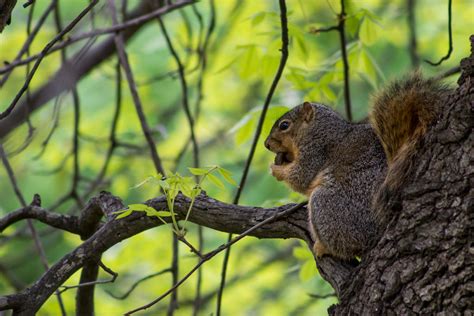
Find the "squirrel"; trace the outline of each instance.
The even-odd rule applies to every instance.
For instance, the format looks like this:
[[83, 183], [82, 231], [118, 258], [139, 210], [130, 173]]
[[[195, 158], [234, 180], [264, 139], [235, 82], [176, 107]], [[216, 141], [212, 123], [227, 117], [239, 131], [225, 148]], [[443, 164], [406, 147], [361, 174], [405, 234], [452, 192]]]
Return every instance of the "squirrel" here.
[[426, 79], [417, 71], [400, 80], [393, 82], [371, 98], [372, 110], [369, 116], [371, 122], [367, 124], [349, 122], [336, 112], [323, 104], [306, 102], [295, 107], [279, 118], [274, 124], [265, 142], [265, 147], [276, 154], [274, 162], [271, 166], [272, 175], [279, 181], [284, 181], [294, 190], [308, 197], [309, 226], [313, 243], [313, 253], [317, 258], [325, 254], [348, 260], [356, 256], [361, 256], [367, 251], [386, 224], [385, 214], [377, 208], [388, 194], [396, 191], [410, 171], [416, 149], [430, 125], [434, 123], [441, 112], [444, 100], [450, 94], [450, 89], [433, 79]]

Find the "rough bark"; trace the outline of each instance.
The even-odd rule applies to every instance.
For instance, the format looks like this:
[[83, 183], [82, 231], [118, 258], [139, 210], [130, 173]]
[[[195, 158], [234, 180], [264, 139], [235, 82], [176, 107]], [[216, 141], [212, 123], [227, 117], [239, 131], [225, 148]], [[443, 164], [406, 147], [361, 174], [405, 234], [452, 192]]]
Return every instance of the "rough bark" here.
[[[376, 246], [364, 258], [341, 294], [340, 304], [331, 308], [331, 314], [338, 315], [358, 314], [363, 315], [381, 314], [396, 315], [404, 315], [416, 313], [431, 315], [472, 315], [474, 310], [474, 251], [472, 246], [474, 227], [474, 177], [474, 133], [474, 85], [473, 56], [462, 63], [463, 74], [459, 81], [460, 86], [450, 98], [446, 106], [446, 110], [424, 138], [414, 160], [413, 172], [404, 184], [403, 188], [386, 203], [386, 214], [391, 217], [388, 227]], [[474, 37], [470, 37], [473, 46]]]
[[[96, 232], [81, 245], [61, 259], [54, 265], [32, 286], [17, 294], [0, 297], [0, 310], [7, 309], [13, 309], [16, 313], [27, 315], [36, 312], [51, 294], [75, 272], [90, 262], [97, 262], [103, 252], [121, 241], [148, 229], [162, 225], [158, 218], [148, 217], [143, 212], [136, 212], [129, 216], [115, 221], [113, 212], [124, 208], [121, 200], [108, 193], [102, 193], [90, 202], [83, 211], [80, 218], [67, 216], [68, 221], [59, 220], [60, 215], [50, 216], [44, 216], [43, 211], [36, 213], [29, 207], [15, 211], [15, 216], [6, 217], [0, 220], [0, 230], [19, 220], [27, 218], [34, 218], [70, 232], [82, 232], [84, 228], [78, 226], [77, 222], [88, 223], [87, 216], [95, 217], [97, 213], [93, 211], [99, 207], [107, 217], [106, 223], [100, 226]], [[222, 231], [239, 234], [251, 228], [260, 222], [276, 214], [291, 208], [294, 204], [273, 208], [247, 207], [224, 203], [201, 194], [195, 201], [189, 217], [189, 221]], [[306, 209], [299, 209], [284, 218], [279, 219], [254, 231], [248, 235], [263, 238], [297, 238], [309, 241], [310, 237], [306, 227], [307, 221]], [[185, 218], [190, 201], [180, 194], [175, 201], [175, 211], [179, 219]], [[159, 211], [167, 208], [166, 199], [161, 196], [146, 203]], [[61, 223], [61, 227], [56, 223]]]

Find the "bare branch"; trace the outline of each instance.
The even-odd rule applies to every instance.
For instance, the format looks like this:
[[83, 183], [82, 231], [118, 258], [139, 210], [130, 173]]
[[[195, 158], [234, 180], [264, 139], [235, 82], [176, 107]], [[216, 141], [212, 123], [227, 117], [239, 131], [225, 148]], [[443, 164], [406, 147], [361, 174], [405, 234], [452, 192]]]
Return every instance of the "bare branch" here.
[[[121, 33], [117, 33], [114, 38], [119, 60], [121, 65], [124, 70], [129, 87], [135, 106], [137, 114], [139, 118], [143, 133], [147, 141], [153, 163], [157, 172], [166, 175], [162, 165], [161, 160], [157, 151], [156, 146], [151, 134], [143, 109], [142, 103], [138, 93], [133, 74], [129, 63], [127, 54], [125, 50], [123, 37]], [[118, 24], [117, 15], [115, 9], [114, 1], [109, 0], [109, 6], [111, 10], [113, 23]]]
[[113, 297], [114, 298], [120, 300], [122, 300], [128, 297], [134, 290], [139, 284], [147, 280], [166, 273], [171, 272], [171, 268], [168, 268], [146, 276], [140, 279], [133, 283], [129, 290], [127, 290], [124, 294], [120, 295], [116, 295], [106, 290], [106, 293]]
[[345, 31], [345, 21], [346, 17], [345, 6], [345, 0], [341, 0], [341, 11], [338, 18], [339, 18], [338, 31], [339, 31], [340, 43], [342, 56], [344, 75], [344, 94], [346, 114], [348, 120], [352, 121], [351, 101], [350, 97], [349, 70], [349, 65], [347, 53]]
[[415, 12], [416, 0], [407, 0], [407, 7], [408, 15], [407, 19], [409, 31], [409, 50], [411, 62], [412, 66], [415, 68], [419, 66], [419, 58], [417, 50], [417, 46], [416, 23], [416, 16]]
[[[17, 184], [15, 176], [12, 169], [10, 165], [6, 154], [1, 143], [0, 144], [0, 157], [6, 169], [12, 185], [19, 201], [23, 208], [27, 208], [26, 202]], [[36, 250], [39, 256], [41, 262], [46, 272], [49, 268], [49, 266], [44, 249], [44, 248], [32, 221], [29, 219], [27, 219], [27, 224], [32, 236]], [[65, 315], [65, 310], [64, 305], [62, 299], [58, 290], [56, 288], [56, 293], [58, 301], [61, 311], [62, 315]], [[30, 206], [40, 206], [41, 202], [39, 195], [38, 196], [36, 193]]]
[[[150, 228], [164, 225], [158, 219], [147, 216], [141, 212], [135, 212], [131, 215], [119, 220], [113, 220], [113, 212], [124, 208], [123, 203], [117, 198], [107, 193], [103, 193], [88, 204], [100, 208], [101, 212], [107, 214], [108, 221], [103, 225], [88, 239], [73, 251], [62, 258], [54, 265], [31, 287], [20, 293], [0, 297], [0, 310], [13, 309], [18, 312], [33, 313], [37, 311], [50, 295], [74, 273], [88, 262], [98, 260], [102, 253], [117, 243]], [[203, 256], [208, 260], [242, 238], [247, 235], [262, 238], [297, 238], [309, 241], [310, 237], [307, 227], [307, 217], [306, 210], [302, 208], [296, 209], [294, 204], [273, 208], [265, 209], [257, 207], [238, 206], [224, 203], [200, 194], [196, 199], [188, 220], [195, 223], [221, 231], [244, 234], [236, 237], [229, 243]], [[175, 203], [175, 211], [179, 219], [183, 219], [186, 215], [191, 200], [179, 194]], [[165, 197], [150, 200], [146, 203], [158, 210], [168, 209]], [[225, 218], [226, 220], [216, 221], [216, 218]], [[48, 283], [48, 287], [43, 286]]]
[[238, 236], [232, 239], [227, 243], [204, 255], [197, 265], [190, 270], [184, 277], [171, 288], [162, 295], [156, 299], [149, 303], [145, 305], [128, 312], [124, 315], [129, 315], [137, 312], [143, 310], [147, 309], [154, 305], [171, 293], [178, 287], [182, 284], [204, 263], [209, 260], [222, 251], [228, 248], [243, 238], [266, 224], [290, 214], [302, 208], [307, 202], [304, 202], [290, 208], [277, 213], [255, 225], [251, 227]]
[[[249, 154], [245, 165], [242, 177], [233, 202], [234, 204], [238, 204], [240, 197], [245, 185], [246, 181], [256, 148], [263, 126], [267, 111], [277, 86], [284, 70], [288, 56], [288, 50], [289, 40], [288, 33], [287, 10], [285, 0], [279, 0], [281, 33], [281, 56], [278, 68], [267, 95], [260, 115]], [[217, 299], [216, 315], [219, 316], [220, 314], [222, 298], [225, 285], [226, 272], [230, 254], [230, 246], [226, 251], [224, 256], [220, 287]], [[230, 243], [232, 238], [232, 234], [229, 234], [228, 241]]]
[[80, 233], [78, 218], [74, 216], [64, 215], [56, 213], [50, 212], [47, 210], [37, 206], [28, 206], [9, 213], [4, 217], [0, 219], [0, 232], [1, 232], [11, 225], [19, 221], [26, 219], [35, 219], [50, 226], [79, 235]]
[[424, 61], [433, 66], [437, 66], [439, 65], [450, 57], [453, 50], [452, 29], [452, 0], [448, 0], [448, 26], [449, 46], [448, 51], [446, 55], [441, 58], [438, 62], [432, 62], [428, 60], [424, 59], [426, 60]]

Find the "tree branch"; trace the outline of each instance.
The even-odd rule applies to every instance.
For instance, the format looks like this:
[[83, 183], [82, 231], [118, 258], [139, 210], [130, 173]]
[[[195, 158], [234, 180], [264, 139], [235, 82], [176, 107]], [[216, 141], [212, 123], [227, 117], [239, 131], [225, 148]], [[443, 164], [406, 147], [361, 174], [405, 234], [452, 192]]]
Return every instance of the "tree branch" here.
[[[54, 265], [31, 287], [17, 294], [0, 297], [0, 310], [12, 309], [16, 312], [28, 314], [36, 312], [51, 294], [74, 273], [90, 261], [98, 261], [102, 253], [119, 242], [143, 231], [164, 224], [156, 218], [148, 217], [143, 213], [135, 212], [129, 216], [119, 220], [114, 220], [114, 212], [125, 208], [120, 199], [108, 193], [101, 193], [100, 196], [90, 201], [80, 217], [86, 218], [85, 213], [97, 215], [97, 206], [104, 214], [108, 214], [108, 220], [88, 239], [73, 251], [62, 258]], [[201, 194], [195, 201], [192, 212], [189, 217], [189, 221], [218, 230], [238, 234], [250, 229], [259, 223], [283, 211], [288, 210], [296, 205], [292, 204], [279, 207], [266, 209], [257, 207], [238, 206], [221, 202]], [[263, 238], [298, 238], [309, 242], [310, 236], [306, 228], [307, 222], [306, 209], [300, 209], [295, 211], [287, 217], [278, 219], [254, 230], [248, 235]], [[18, 211], [22, 218], [35, 218], [41, 220], [50, 225], [65, 222], [70, 224], [61, 224], [66, 230], [76, 233], [81, 232], [79, 228], [72, 229], [77, 219], [71, 216], [52, 213], [37, 208], [25, 209]], [[179, 219], [183, 219], [186, 215], [190, 200], [180, 194], [175, 201], [175, 211]], [[145, 203], [159, 210], [167, 209], [166, 199], [162, 196], [148, 201]], [[7, 214], [5, 218], [0, 219], [0, 223], [12, 222], [5, 219], [11, 217]]]

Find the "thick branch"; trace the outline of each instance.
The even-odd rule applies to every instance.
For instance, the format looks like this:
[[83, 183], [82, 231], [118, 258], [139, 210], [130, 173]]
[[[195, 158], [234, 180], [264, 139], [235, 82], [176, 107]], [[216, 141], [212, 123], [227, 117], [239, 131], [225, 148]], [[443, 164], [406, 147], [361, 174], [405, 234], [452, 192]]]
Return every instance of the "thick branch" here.
[[68, 231], [75, 234], [79, 234], [78, 218], [75, 216], [64, 215], [56, 213], [50, 212], [42, 207], [34, 206], [26, 206], [28, 207], [21, 208], [15, 211], [9, 213], [4, 217], [0, 219], [0, 232], [4, 231], [7, 227], [21, 220], [28, 219], [35, 219], [48, 225], [62, 230]]
[[[144, 213], [136, 212], [129, 216], [119, 220], [114, 220], [111, 213], [124, 208], [121, 200], [107, 193], [102, 193], [94, 204], [99, 206], [105, 214], [109, 214], [107, 222], [85, 242], [60, 260], [45, 273], [33, 286], [18, 294], [0, 297], [0, 310], [13, 308], [17, 312], [26, 314], [36, 312], [48, 297], [76, 271], [92, 260], [96, 261], [104, 251], [121, 241], [148, 229], [162, 225], [160, 221], [153, 217], [147, 217]], [[292, 204], [274, 208], [267, 208], [238, 206], [221, 202], [202, 195], [197, 197], [192, 211], [189, 217], [189, 221], [222, 231], [236, 233], [241, 233], [268, 218], [284, 210], [291, 208]], [[255, 230], [250, 235], [262, 238], [297, 238], [309, 241], [310, 237], [306, 228], [307, 222], [306, 210], [301, 209], [284, 218], [279, 219]], [[190, 202], [188, 198], [181, 195], [175, 201], [175, 211], [180, 219], [184, 218]], [[32, 218], [43, 219], [48, 225], [68, 218], [67, 216], [51, 213], [47, 216], [31, 215], [28, 211], [22, 211]], [[147, 201], [147, 204], [158, 210], [168, 209], [164, 196]], [[45, 210], [33, 209], [44, 215]], [[46, 218], [56, 220], [47, 222]]]

